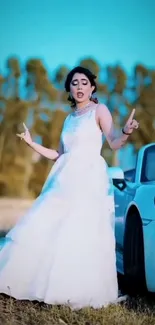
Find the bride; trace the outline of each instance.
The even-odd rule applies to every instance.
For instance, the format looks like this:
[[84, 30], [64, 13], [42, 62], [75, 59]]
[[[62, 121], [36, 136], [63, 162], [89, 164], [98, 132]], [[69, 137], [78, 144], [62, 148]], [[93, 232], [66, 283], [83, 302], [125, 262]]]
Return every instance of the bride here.
[[88, 306], [100, 308], [116, 301], [118, 296], [118, 292], [115, 251], [115, 242], [113, 222], [114, 214], [114, 204], [112, 183], [109, 177], [107, 164], [100, 154], [102, 143], [102, 134], [104, 134], [111, 148], [116, 150], [122, 147], [133, 130], [138, 128], [138, 123], [134, 118], [135, 109], [133, 110], [119, 136], [116, 138], [111, 114], [106, 106], [97, 102], [91, 95], [96, 92], [97, 88], [94, 75], [88, 70], [82, 67], [75, 67], [68, 75], [64, 86], [69, 95], [72, 111], [65, 120], [62, 131], [59, 151], [46, 148], [32, 141], [28, 128], [24, 124], [25, 132], [17, 135], [22, 139], [33, 149], [43, 156], [55, 161], [39, 196], [28, 211], [8, 233], [6, 237], [6, 242], [0, 253], [0, 293], [4, 293], [17, 299], [36, 300], [51, 304], [66, 304], [73, 308], [77, 309]]

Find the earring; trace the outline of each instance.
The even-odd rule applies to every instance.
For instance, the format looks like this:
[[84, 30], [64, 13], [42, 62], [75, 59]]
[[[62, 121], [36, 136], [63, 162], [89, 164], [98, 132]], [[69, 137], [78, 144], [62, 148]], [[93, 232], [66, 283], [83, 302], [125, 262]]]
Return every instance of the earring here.
[[90, 100], [92, 98], [92, 94], [90, 94], [89, 97]]
[[73, 97], [70, 92], [70, 95], [69, 95], [72, 100], [73, 98]]

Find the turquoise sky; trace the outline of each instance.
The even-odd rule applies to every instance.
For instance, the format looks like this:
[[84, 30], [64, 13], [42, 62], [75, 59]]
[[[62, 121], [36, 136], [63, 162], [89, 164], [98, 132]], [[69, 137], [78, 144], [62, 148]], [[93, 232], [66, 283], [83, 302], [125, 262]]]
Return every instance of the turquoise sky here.
[[[90, 57], [94, 58], [103, 66], [110, 64], [121, 63], [125, 69], [129, 72], [136, 63], [142, 63], [150, 67], [155, 67], [155, 0], [132, 0], [128, 1], [122, 0], [94, 0], [80, 0], [74, 1], [64, 0], [0, 0], [0, 70], [5, 68], [5, 62], [8, 57], [14, 55], [18, 56], [23, 64], [31, 57], [37, 57], [42, 59], [48, 69], [50, 74], [61, 64], [65, 64], [70, 68], [77, 64], [80, 59], [86, 57]], [[133, 159], [133, 152], [130, 155], [126, 155], [127, 160], [121, 158], [121, 165], [127, 168], [132, 167]]]
[[59, 64], [66, 64], [71, 67], [78, 63], [78, 60], [86, 56], [90, 56], [96, 58], [102, 65], [120, 62], [128, 71], [135, 63], [140, 62], [150, 66], [155, 66], [155, 0], [131, 0], [127, 2], [123, 0], [111, 0], [107, 1], [95, 0], [76, 1], [50, 0], [25, 0], [1, 0], [0, 13], [0, 68], [4, 68], [6, 58], [11, 55], [17, 55], [23, 63], [30, 57], [41, 57], [50, 71], [54, 70]]

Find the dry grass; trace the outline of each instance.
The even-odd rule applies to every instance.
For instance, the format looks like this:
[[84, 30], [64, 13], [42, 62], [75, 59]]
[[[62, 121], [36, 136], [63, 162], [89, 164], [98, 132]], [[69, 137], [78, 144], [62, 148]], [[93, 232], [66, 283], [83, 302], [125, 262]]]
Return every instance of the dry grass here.
[[104, 309], [97, 310], [89, 309], [85, 309], [78, 311], [71, 311], [68, 307], [62, 306], [53, 306], [42, 304], [35, 302], [29, 302], [17, 301], [11, 298], [0, 295], [0, 324], [5, 325], [73, 325], [155, 325], [155, 318], [154, 301], [143, 298], [133, 298], [126, 302], [120, 305], [115, 305], [108, 307]]

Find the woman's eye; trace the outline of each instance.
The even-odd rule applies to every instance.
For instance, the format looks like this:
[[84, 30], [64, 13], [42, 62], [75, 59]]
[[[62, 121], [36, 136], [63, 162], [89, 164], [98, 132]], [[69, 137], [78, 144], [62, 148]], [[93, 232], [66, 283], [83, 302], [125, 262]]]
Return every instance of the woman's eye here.
[[79, 83], [77, 81], [73, 81], [72, 84], [74, 86], [75, 86]]
[[[71, 84], [74, 86], [76, 86], [81, 83], [76, 80], [74, 80], [74, 82], [73, 80]], [[82, 82], [82, 85], [87, 85], [89, 83], [87, 82], [89, 81], [85, 80], [80, 81]]]
[[83, 85], [87, 85], [89, 83], [87, 81], [83, 81], [82, 83]]

